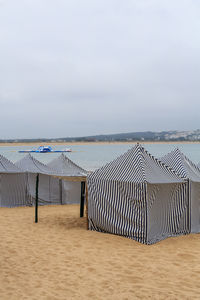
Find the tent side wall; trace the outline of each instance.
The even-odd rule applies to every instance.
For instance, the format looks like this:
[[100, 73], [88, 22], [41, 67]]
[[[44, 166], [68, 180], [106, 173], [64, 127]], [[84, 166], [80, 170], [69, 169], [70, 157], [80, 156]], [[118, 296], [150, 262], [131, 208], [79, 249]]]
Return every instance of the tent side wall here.
[[[45, 205], [68, 204], [79, 204], [80, 202], [81, 190], [81, 182], [73, 182], [53, 177], [49, 175], [45, 175], [41, 174], [39, 176], [39, 205]], [[35, 198], [36, 178], [36, 174], [32, 173], [28, 173], [28, 198], [30, 203], [35, 204]]]
[[[62, 204], [61, 203], [60, 194], [60, 190], [59, 179], [53, 177], [48, 175], [39, 174], [39, 194], [38, 192], [39, 200], [39, 205]], [[27, 190], [29, 202], [30, 201], [34, 206], [35, 202], [36, 182], [36, 178], [37, 174], [32, 173], [28, 173], [28, 185]]]
[[148, 240], [148, 244], [152, 244], [171, 236], [174, 236], [182, 234], [186, 234], [190, 232], [190, 212], [189, 207], [188, 186], [188, 182], [184, 183], [157, 184], [147, 184], [148, 206], [148, 218], [147, 222], [148, 234], [147, 232]]
[[78, 204], [80, 203], [81, 189], [81, 182], [74, 182], [63, 180], [62, 181], [62, 204]]
[[29, 200], [28, 202], [26, 185], [27, 181], [27, 175], [24, 173], [16, 173], [14, 174], [8, 173], [6, 174], [0, 174], [0, 207], [10, 207], [25, 206], [30, 205], [30, 204]]
[[89, 229], [104, 232], [120, 235], [136, 240], [142, 243], [147, 243], [146, 236], [147, 222], [146, 189], [146, 184], [136, 184], [129, 182], [122, 182], [101, 180], [89, 178], [87, 179], [88, 189], [88, 213]]
[[191, 232], [194, 233], [199, 233], [200, 231], [200, 182], [196, 182], [190, 181], [191, 205]]

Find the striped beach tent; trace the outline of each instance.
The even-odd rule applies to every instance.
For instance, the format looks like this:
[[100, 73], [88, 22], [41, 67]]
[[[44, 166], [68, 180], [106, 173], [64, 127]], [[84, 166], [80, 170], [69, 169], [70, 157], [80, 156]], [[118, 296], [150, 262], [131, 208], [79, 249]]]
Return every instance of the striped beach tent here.
[[46, 165], [39, 161], [30, 154], [27, 154], [21, 159], [16, 162], [15, 165], [22, 170], [29, 173], [38, 173], [48, 175], [54, 174], [55, 172], [54, 170]]
[[26, 194], [26, 177], [25, 173], [16, 166], [10, 161], [6, 158], [4, 156], [0, 155], [0, 207], [12, 207], [28, 205]]
[[141, 145], [137, 145], [116, 159], [90, 174], [87, 178], [88, 190], [88, 215], [89, 229], [124, 236], [145, 244], [152, 244], [171, 236], [189, 233], [188, 214], [188, 207], [187, 182], [179, 177], [173, 170], [147, 152]]
[[62, 204], [76, 204], [80, 203], [81, 187], [83, 184], [83, 181], [85, 186], [86, 177], [87, 175], [87, 171], [83, 169], [72, 161], [62, 153], [61, 155], [53, 160], [49, 163], [46, 165], [52, 168], [57, 171], [56, 172], [57, 176], [60, 176], [60, 189], [61, 194]]
[[176, 149], [172, 151], [160, 159], [164, 162], [164, 163], [171, 167], [183, 178], [188, 179], [189, 189], [190, 214], [191, 232], [194, 233], [200, 232], [200, 169], [187, 157], [177, 148]]
[[57, 172], [52, 168], [46, 165], [39, 161], [30, 154], [28, 154], [15, 163], [17, 167], [26, 172], [27, 176], [27, 193], [29, 201], [33, 206], [35, 203], [36, 181], [37, 174], [39, 174], [39, 197], [38, 201], [40, 205], [51, 204], [61, 204], [61, 195], [60, 190], [59, 179], [52, 176]]
[[49, 163], [46, 165], [54, 170], [56, 170], [57, 174], [59, 174], [64, 177], [76, 177], [87, 176], [87, 171], [82, 168], [76, 164], [65, 155], [62, 153], [61, 155], [53, 160]]

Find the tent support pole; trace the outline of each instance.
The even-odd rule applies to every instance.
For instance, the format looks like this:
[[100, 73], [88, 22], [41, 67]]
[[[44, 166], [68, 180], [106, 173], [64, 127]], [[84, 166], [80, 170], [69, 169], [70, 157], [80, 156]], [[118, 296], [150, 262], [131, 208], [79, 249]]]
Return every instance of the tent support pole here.
[[88, 215], [88, 190], [87, 181], [86, 184], [86, 229], [89, 230], [89, 226]]
[[191, 183], [190, 179], [187, 180], [188, 190], [188, 225], [189, 233], [191, 233]]
[[145, 195], [146, 209], [146, 229], [145, 240], [146, 238], [145, 244], [148, 244], [148, 221], [147, 223], [148, 219], [148, 206], [147, 191], [147, 186], [148, 188], [147, 183], [145, 183]]
[[60, 200], [61, 206], [63, 204], [62, 197], [62, 181], [63, 180], [59, 179], [59, 183], [60, 195]]
[[36, 187], [35, 202], [35, 223], [38, 223], [38, 194], [39, 180], [39, 173], [37, 173], [36, 180]]
[[81, 184], [81, 195], [80, 210], [80, 217], [83, 217], [84, 215], [84, 205], [85, 191], [85, 182], [82, 181]]

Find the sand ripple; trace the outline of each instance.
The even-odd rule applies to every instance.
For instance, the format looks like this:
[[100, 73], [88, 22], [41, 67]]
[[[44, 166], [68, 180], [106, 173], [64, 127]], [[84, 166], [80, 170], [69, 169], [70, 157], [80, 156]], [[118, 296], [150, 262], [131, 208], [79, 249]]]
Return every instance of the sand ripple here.
[[74, 299], [160, 299], [200, 299], [200, 239], [198, 234], [174, 238], [170, 238], [152, 246], [146, 246], [122, 237], [94, 232], [87, 231], [85, 218], [79, 219], [79, 207], [75, 205], [63, 206], [48, 206], [39, 208], [39, 223], [34, 225], [34, 208], [27, 207], [23, 208], [0, 208], [0, 238], [0, 299], [47, 299], [51, 300]]

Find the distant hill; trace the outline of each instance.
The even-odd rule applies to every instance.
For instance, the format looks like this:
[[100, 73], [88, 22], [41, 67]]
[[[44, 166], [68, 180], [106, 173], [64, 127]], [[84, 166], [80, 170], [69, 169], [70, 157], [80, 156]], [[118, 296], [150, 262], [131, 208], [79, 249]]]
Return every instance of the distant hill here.
[[120, 133], [116, 134], [98, 135], [94, 136], [90, 136], [75, 138], [67, 138], [66, 141], [98, 141], [151, 141], [200, 141], [200, 130], [195, 130], [193, 131], [170, 131], [154, 132], [150, 131], [142, 132]]
[[128, 142], [135, 141], [187, 141], [200, 141], [200, 129], [190, 131], [173, 131], [151, 132], [153, 131], [139, 132], [123, 133], [113, 134], [99, 135], [79, 137], [52, 138], [47, 139], [43, 138], [35, 139], [16, 139], [0, 140], [0, 143], [18, 143], [16, 142], [22, 143], [27, 142], [25, 143], [31, 142], [29, 143], [37, 142], [41, 143], [46, 142], [78, 142], [82, 141], [89, 142], [108, 141], [106, 142], [120, 141], [124, 141]]

